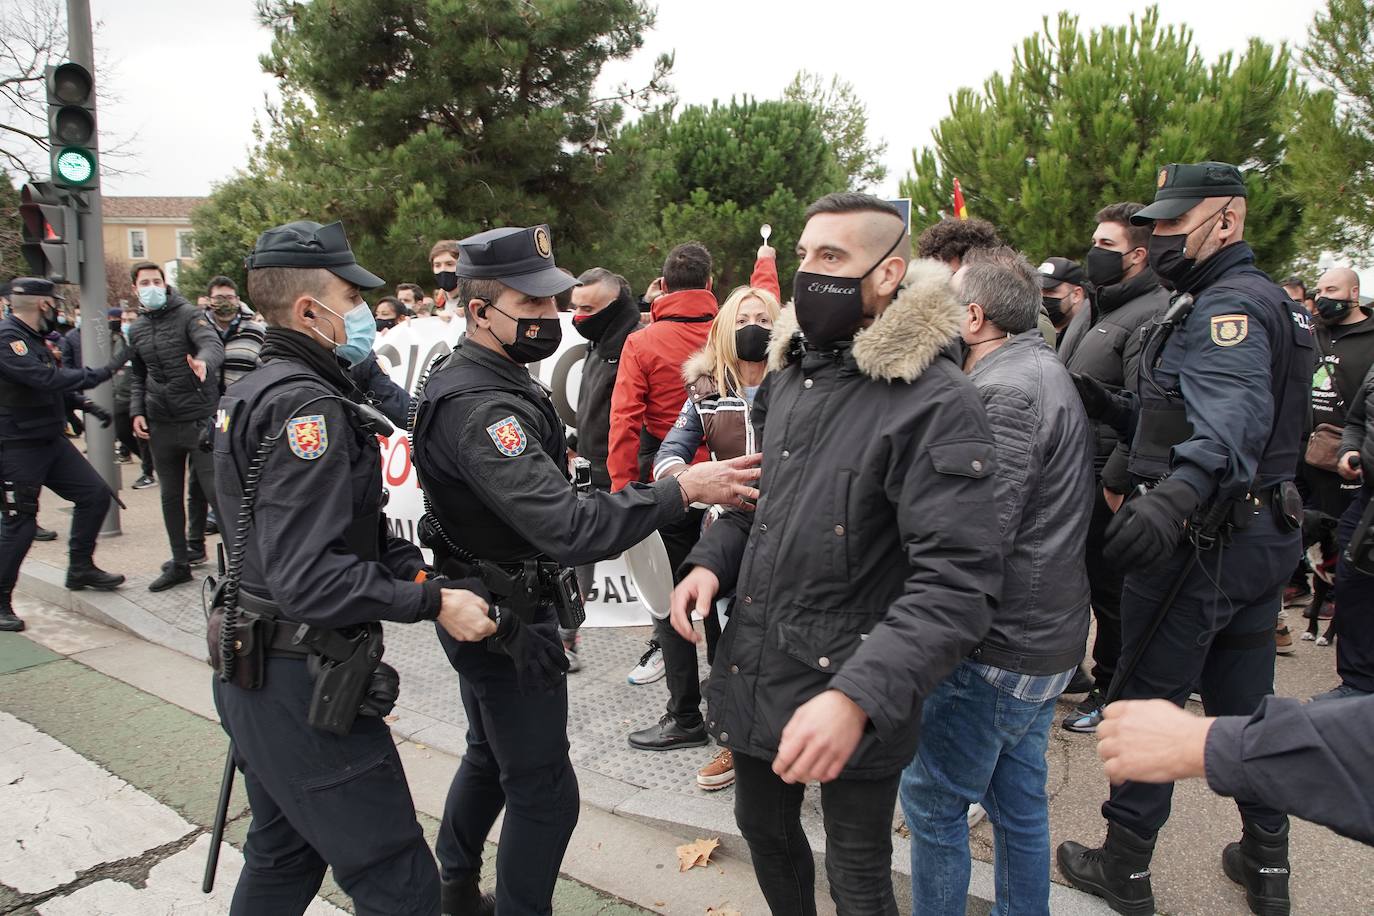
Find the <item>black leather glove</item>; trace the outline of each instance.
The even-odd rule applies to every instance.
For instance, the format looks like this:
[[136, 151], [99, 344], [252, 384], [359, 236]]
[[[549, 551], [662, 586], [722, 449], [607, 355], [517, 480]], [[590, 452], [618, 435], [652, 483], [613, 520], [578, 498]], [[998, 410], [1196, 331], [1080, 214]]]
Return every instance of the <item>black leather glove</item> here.
[[1191, 487], [1180, 481], [1166, 479], [1143, 495], [1128, 500], [1112, 520], [1106, 531], [1103, 553], [1106, 559], [1121, 570], [1151, 566], [1168, 558], [1182, 540], [1185, 524], [1198, 505], [1199, 499]]
[[93, 403], [88, 402], [83, 409], [85, 413], [99, 420], [102, 428], [109, 428], [112, 421], [112, 415], [103, 408]]
[[1115, 429], [1121, 435], [1127, 435], [1131, 415], [1129, 399], [1121, 395], [1089, 376], [1072, 372], [1071, 377], [1082, 401], [1087, 415], [1094, 420], [1105, 423]]
[[555, 621], [527, 624], [513, 618], [510, 633], [503, 641], [505, 648], [514, 662], [522, 693], [539, 693], [548, 691], [563, 681], [569, 666]]

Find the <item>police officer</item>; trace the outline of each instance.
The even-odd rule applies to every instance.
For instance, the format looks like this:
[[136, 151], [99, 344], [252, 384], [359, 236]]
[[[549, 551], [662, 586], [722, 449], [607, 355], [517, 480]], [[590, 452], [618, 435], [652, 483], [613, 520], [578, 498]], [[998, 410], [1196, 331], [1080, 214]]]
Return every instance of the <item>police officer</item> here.
[[[1134, 390], [1134, 411], [1129, 468], [1135, 482], [1148, 486], [1126, 502], [1108, 527], [1104, 554], [1127, 573], [1122, 599], [1123, 653], [1109, 698], [1165, 698], [1181, 706], [1196, 688], [1209, 716], [1250, 715], [1274, 688], [1273, 622], [1280, 608], [1281, 590], [1300, 552], [1301, 503], [1292, 481], [1306, 422], [1313, 355], [1309, 316], [1254, 265], [1254, 252], [1244, 240], [1247, 190], [1239, 169], [1225, 163], [1170, 164], [1161, 171], [1154, 202], [1130, 218], [1137, 225], [1154, 223], [1148, 252], [1151, 268], [1176, 290], [1169, 308], [1146, 336]], [[1148, 868], [1157, 833], [1168, 818], [1172, 786], [1127, 782], [1113, 787], [1102, 811], [1108, 823], [1105, 845], [1095, 850], [1070, 841], [1058, 847], [1059, 866], [1073, 885], [1105, 898], [1117, 913], [1154, 913]], [[1243, 886], [1253, 913], [1288, 913], [1288, 823], [1279, 811], [1253, 799], [1239, 801], [1242, 838], [1222, 851], [1226, 875]], [[1093, 410], [1091, 385], [1084, 401]]]
[[124, 583], [124, 576], [101, 571], [92, 561], [96, 538], [112, 497], [108, 486], [63, 433], [68, 409], [81, 409], [109, 425], [112, 415], [87, 400], [79, 393], [107, 381], [129, 357], [122, 347], [106, 366], [95, 368], [58, 368], [42, 336], [58, 328], [57, 315], [63, 298], [47, 279], [17, 278], [10, 283], [10, 315], [0, 321], [0, 631], [23, 631], [25, 623], [14, 614], [11, 599], [22, 562], [35, 536], [40, 488], [45, 486], [74, 504], [66, 588], [112, 590]]
[[[758, 495], [747, 483], [757, 477], [757, 456], [697, 465], [677, 477], [649, 485], [633, 484], [616, 494], [598, 491], [579, 499], [568, 478], [566, 433], [546, 389], [531, 376], [525, 365], [554, 355], [563, 331], [554, 298], [578, 282], [555, 267], [548, 227], [494, 229], [459, 242], [455, 299], [466, 308], [467, 332], [453, 352], [428, 375], [414, 425], [414, 460], [427, 501], [426, 543], [433, 544], [440, 573], [475, 565], [492, 591], [499, 637], [480, 644], [459, 642], [441, 630], [438, 637], [460, 678], [460, 692], [469, 725], [467, 751], [449, 792], [437, 843], [446, 915], [500, 912], [501, 916], [548, 914], [559, 865], [577, 819], [579, 795], [568, 754], [566, 660], [558, 634], [558, 605], [580, 604], [572, 567], [613, 556], [667, 524], [681, 521], [691, 502], [743, 505]], [[496, 901], [478, 894], [483, 843], [502, 808], [506, 809], [497, 859]]]
[[376, 326], [360, 292], [384, 283], [356, 263], [341, 225], [298, 221], [263, 232], [247, 262], [249, 293], [268, 324], [259, 367], [229, 388], [215, 417], [215, 478], [231, 550], [226, 580], [210, 622], [211, 654], [220, 671], [214, 683], [215, 702], [241, 768], [254, 818], [243, 849], [245, 862], [230, 913], [302, 913], [329, 866], [360, 914], [438, 914], [439, 888], [434, 860], [422, 834], [393, 740], [383, 718], [397, 694], [395, 671], [381, 662], [380, 621], [434, 620], [454, 640], [478, 640], [494, 630], [484, 598], [429, 577], [418, 548], [384, 534], [378, 434], [389, 431], [346, 376], [348, 367], [368, 357]]

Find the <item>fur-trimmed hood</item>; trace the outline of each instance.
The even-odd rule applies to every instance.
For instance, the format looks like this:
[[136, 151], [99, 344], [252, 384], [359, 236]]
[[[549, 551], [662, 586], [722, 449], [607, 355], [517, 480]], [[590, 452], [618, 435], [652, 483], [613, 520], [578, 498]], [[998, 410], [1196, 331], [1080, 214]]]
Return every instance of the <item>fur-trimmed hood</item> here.
[[[959, 337], [962, 311], [950, 285], [951, 271], [942, 263], [928, 258], [911, 261], [897, 296], [871, 326], [860, 330], [855, 336], [851, 353], [860, 372], [873, 380], [911, 382], [920, 376], [942, 350]], [[790, 305], [781, 312], [770, 343], [769, 369], [774, 372], [789, 365], [793, 335], [800, 330], [794, 308]]]
[[683, 364], [682, 375], [684, 382], [689, 385], [704, 377], [709, 378], [713, 376], [714, 368], [714, 361], [709, 351], [709, 346], [695, 353]]

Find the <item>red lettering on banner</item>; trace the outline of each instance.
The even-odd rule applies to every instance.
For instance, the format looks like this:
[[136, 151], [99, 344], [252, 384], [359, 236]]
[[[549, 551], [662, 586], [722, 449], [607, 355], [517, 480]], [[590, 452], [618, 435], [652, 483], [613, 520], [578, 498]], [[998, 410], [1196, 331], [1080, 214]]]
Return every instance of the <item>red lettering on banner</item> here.
[[[409, 440], [404, 436], [399, 436], [393, 441], [378, 436], [381, 447], [383, 470], [386, 483], [391, 486], [397, 486], [407, 482], [410, 478], [412, 466]], [[398, 454], [400, 467], [397, 472]]]

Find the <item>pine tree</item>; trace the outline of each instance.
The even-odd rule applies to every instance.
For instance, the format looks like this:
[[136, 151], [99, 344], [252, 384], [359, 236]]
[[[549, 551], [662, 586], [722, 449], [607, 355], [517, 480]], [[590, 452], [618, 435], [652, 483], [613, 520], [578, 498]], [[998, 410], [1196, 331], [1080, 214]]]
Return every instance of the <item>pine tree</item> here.
[[963, 87], [950, 98], [951, 112], [934, 131], [934, 147], [913, 152], [914, 172], [901, 182], [902, 195], [913, 198], [913, 232], [936, 221], [949, 211], [952, 178], [960, 179], [970, 215], [992, 221], [1009, 242], [1035, 260], [1054, 255], [1080, 259], [1089, 246], [1097, 209], [1114, 201], [1151, 201], [1160, 169], [1169, 162], [1226, 161], [1246, 169], [1249, 215], [1245, 233], [1262, 267], [1277, 272], [1293, 258], [1301, 207], [1286, 189], [1285, 137], [1300, 97], [1287, 51], [1253, 39], [1238, 58], [1227, 52], [1210, 64], [1203, 60], [1187, 27], [1161, 26], [1157, 8], [1151, 7], [1127, 26], [1080, 33], [1077, 17], [1061, 12], [1053, 29], [1047, 16], [1041, 33], [1026, 38], [1014, 55], [1009, 77], [994, 73], [979, 92]]

